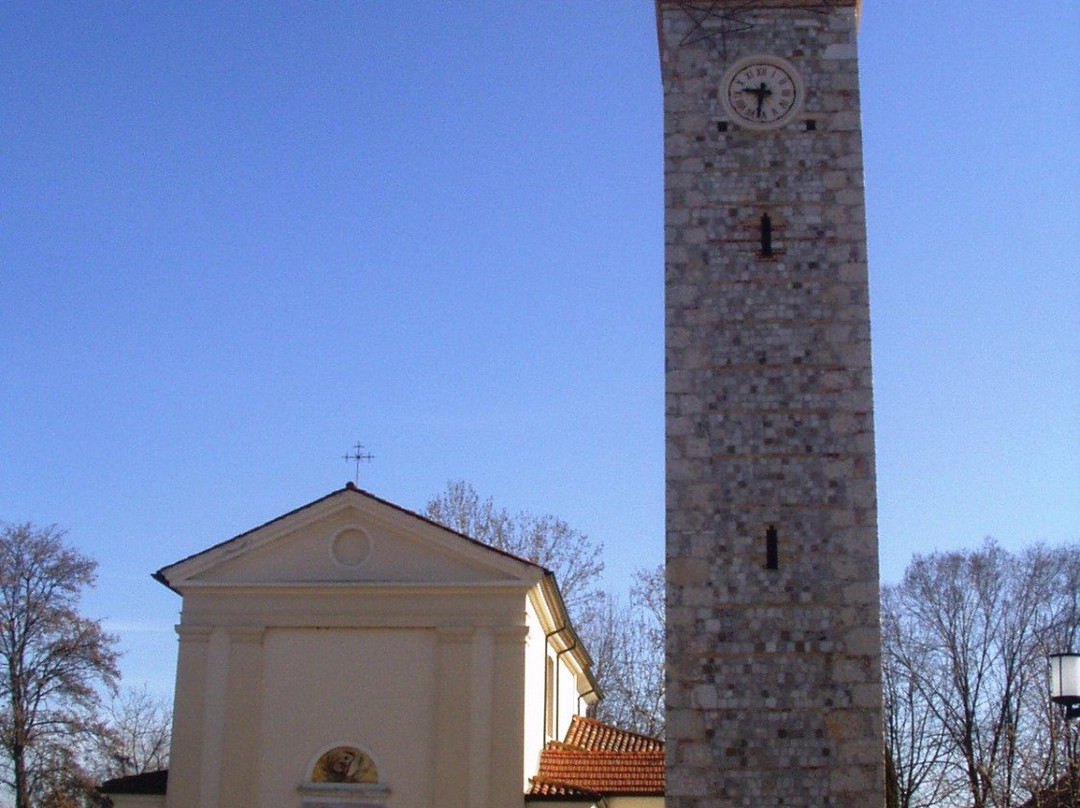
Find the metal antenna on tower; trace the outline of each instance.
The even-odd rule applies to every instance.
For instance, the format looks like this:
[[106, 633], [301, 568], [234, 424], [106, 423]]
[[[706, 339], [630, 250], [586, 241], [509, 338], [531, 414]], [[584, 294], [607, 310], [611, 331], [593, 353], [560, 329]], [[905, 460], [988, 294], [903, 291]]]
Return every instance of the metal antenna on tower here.
[[361, 462], [368, 462], [374, 459], [374, 455], [364, 451], [364, 446], [358, 442], [352, 449], [351, 453], [347, 452], [342, 458], [347, 462], [355, 462], [355, 469], [354, 484], [359, 485], [359, 471]]

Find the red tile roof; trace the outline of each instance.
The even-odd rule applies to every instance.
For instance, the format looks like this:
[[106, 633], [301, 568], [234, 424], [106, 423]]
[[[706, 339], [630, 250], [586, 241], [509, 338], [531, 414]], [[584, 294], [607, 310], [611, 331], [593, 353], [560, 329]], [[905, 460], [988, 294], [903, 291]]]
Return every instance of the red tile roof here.
[[538, 775], [531, 779], [530, 797], [592, 797], [621, 795], [650, 796], [664, 796], [664, 744], [660, 739], [626, 731], [589, 718], [575, 717], [564, 742], [550, 742], [542, 752]]
[[531, 786], [528, 796], [533, 797], [545, 797], [556, 799], [583, 797], [591, 801], [597, 800], [601, 797], [598, 793], [556, 782], [550, 781], [539, 775], [530, 779]]
[[539, 776], [532, 782], [548, 786], [558, 784], [564, 787], [604, 795], [640, 795], [651, 794], [662, 795], [664, 790], [664, 758], [662, 752], [613, 752], [573, 749], [546, 749], [542, 752]]
[[664, 751], [664, 741], [658, 738], [628, 731], [588, 717], [578, 715], [573, 718], [564, 743], [568, 746], [584, 749], [616, 751]]

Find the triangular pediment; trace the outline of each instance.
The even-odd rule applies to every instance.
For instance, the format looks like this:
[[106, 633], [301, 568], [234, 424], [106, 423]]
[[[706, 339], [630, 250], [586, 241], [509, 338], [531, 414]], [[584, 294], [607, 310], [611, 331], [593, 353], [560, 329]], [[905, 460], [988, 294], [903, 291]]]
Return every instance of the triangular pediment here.
[[434, 585], [534, 584], [545, 573], [541, 567], [486, 546], [353, 487], [349, 486], [216, 546], [162, 569], [156, 577], [179, 592], [188, 586], [380, 583]]

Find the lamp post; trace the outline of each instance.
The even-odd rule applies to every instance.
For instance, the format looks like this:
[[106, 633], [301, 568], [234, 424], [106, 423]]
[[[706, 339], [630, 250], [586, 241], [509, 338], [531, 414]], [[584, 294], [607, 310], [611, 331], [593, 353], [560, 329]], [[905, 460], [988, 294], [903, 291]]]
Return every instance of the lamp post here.
[[[1056, 781], [1052, 788], [1054, 805], [1067, 806], [1080, 805], [1080, 779], [1078, 779], [1078, 760], [1075, 736], [1069, 731], [1068, 722], [1080, 716], [1080, 654], [1069, 652], [1049, 655], [1051, 680], [1050, 685], [1050, 693], [1051, 701], [1062, 706], [1064, 710], [1065, 727], [1063, 732], [1067, 773], [1064, 777]], [[1057, 768], [1056, 762], [1054, 766], [1055, 776]]]
[[1071, 653], [1051, 654], [1049, 658], [1051, 677], [1050, 690], [1051, 701], [1065, 707], [1065, 720], [1069, 720], [1080, 717], [1080, 654]]

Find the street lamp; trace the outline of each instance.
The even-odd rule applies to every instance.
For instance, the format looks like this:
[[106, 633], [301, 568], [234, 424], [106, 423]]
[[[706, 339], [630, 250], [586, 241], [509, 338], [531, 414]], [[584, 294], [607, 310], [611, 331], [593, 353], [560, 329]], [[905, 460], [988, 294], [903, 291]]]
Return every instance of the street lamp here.
[[1066, 721], [1080, 716], [1080, 654], [1071, 653], [1051, 654], [1049, 658], [1051, 673], [1051, 701], [1065, 707], [1065, 715]]

